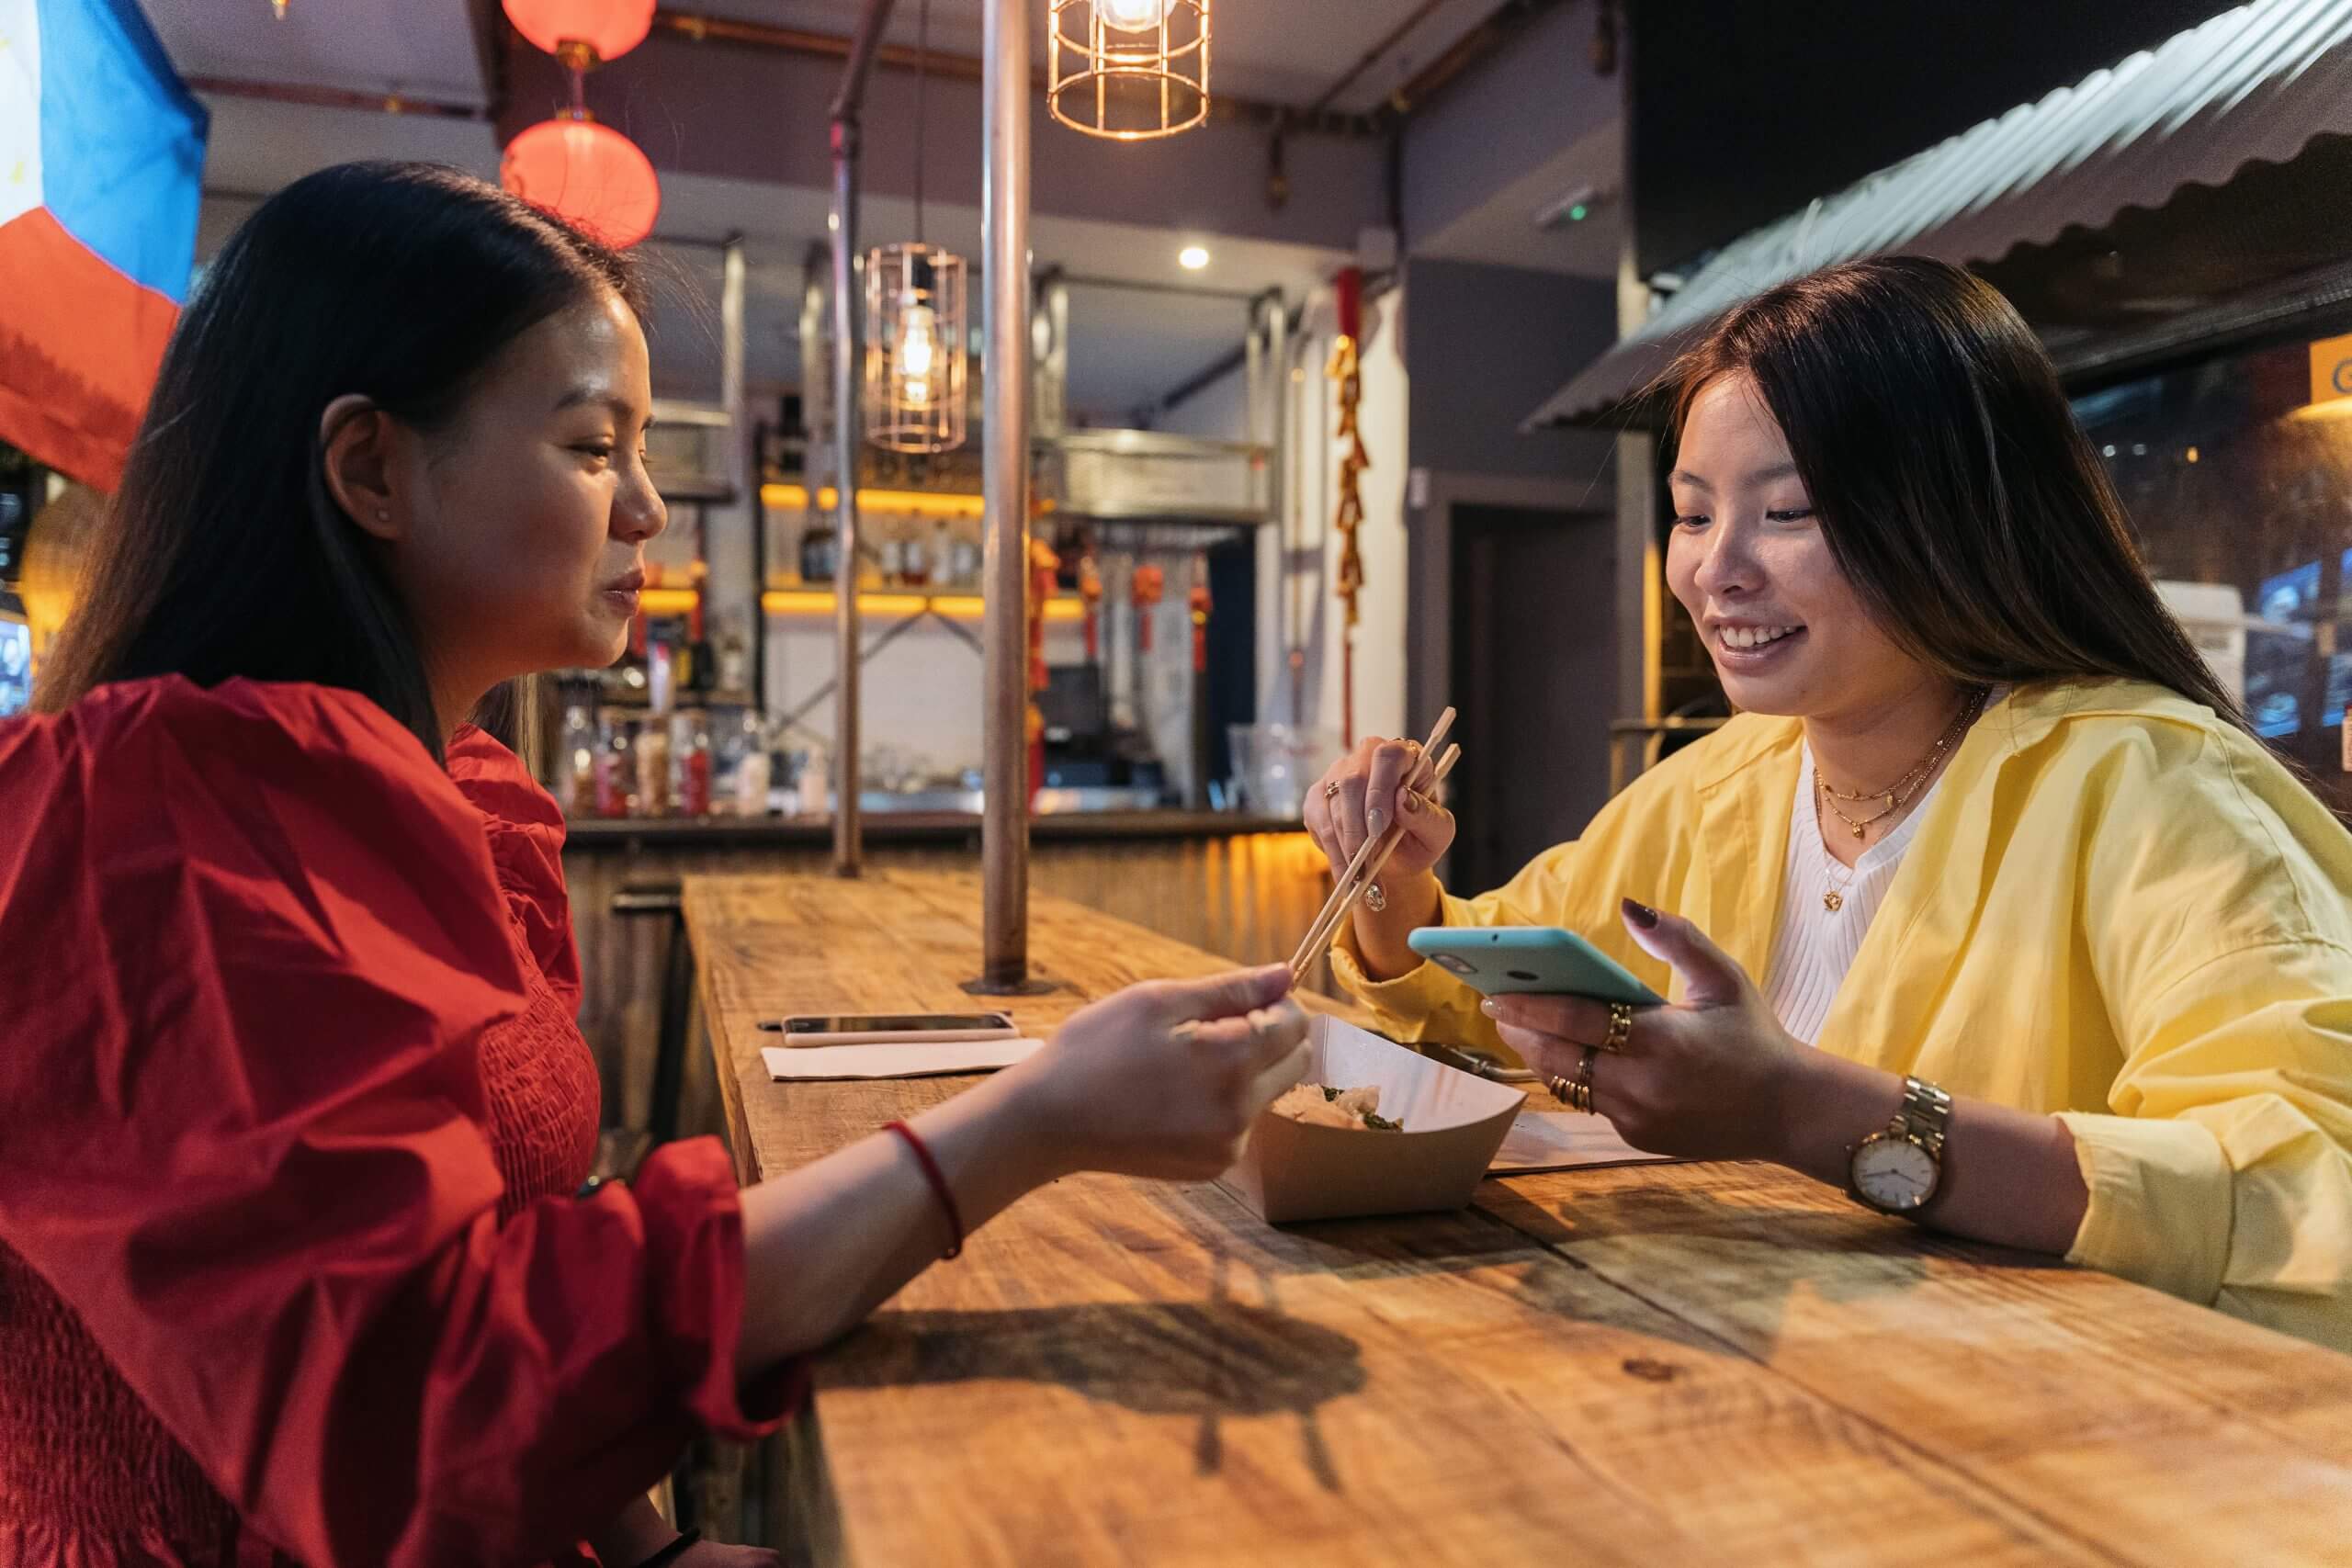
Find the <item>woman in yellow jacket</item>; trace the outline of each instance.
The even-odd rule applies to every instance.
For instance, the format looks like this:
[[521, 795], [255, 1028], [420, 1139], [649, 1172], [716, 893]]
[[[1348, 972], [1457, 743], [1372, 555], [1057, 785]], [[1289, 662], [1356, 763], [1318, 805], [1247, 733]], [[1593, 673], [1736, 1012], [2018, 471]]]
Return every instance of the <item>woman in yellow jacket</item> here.
[[[2113, 494], [2035, 339], [1999, 294], [1957, 268], [1896, 257], [1847, 265], [1777, 288], [1736, 310], [1685, 358], [1675, 378], [1669, 583], [1700, 628], [1739, 718], [1652, 771], [1501, 889], [1472, 899], [1443, 891], [1430, 872], [1454, 836], [1451, 815], [1403, 784], [1410, 746], [1368, 740], [1312, 792], [1308, 825], [1337, 863], [1393, 819], [1409, 829], [1376, 897], [1360, 905], [1335, 958], [1342, 980], [1402, 1039], [1505, 1045], [1640, 1147], [1697, 1158], [1773, 1160], [1844, 1187], [1863, 1201], [1959, 1235], [2058, 1255], [2341, 1348], [2352, 1339], [2352, 835], [2256, 740], [2153, 591]], [[1569, 997], [1482, 1000], [1405, 944], [1417, 926], [1560, 925], [1590, 938], [1672, 1000], [1640, 1013]]]

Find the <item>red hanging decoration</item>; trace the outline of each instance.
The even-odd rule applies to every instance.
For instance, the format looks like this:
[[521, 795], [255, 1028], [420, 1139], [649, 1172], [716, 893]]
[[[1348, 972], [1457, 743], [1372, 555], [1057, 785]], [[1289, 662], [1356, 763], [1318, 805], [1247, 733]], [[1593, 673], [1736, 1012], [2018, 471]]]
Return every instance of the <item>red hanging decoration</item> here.
[[1026, 610], [1029, 659], [1028, 686], [1032, 695], [1027, 710], [1025, 728], [1030, 749], [1029, 799], [1033, 809], [1044, 775], [1044, 716], [1035, 696], [1047, 689], [1050, 676], [1045, 649], [1046, 612], [1054, 593], [1060, 563], [1058, 555], [1041, 539], [1032, 536], [1029, 546], [1029, 577]]
[[1153, 647], [1152, 617], [1149, 612], [1159, 604], [1164, 594], [1165, 576], [1163, 570], [1155, 565], [1142, 564], [1135, 568], [1130, 585], [1130, 599], [1136, 615], [1138, 649], [1145, 653], [1149, 653]]
[[1354, 740], [1353, 640], [1359, 615], [1358, 597], [1364, 579], [1358, 537], [1363, 516], [1359, 477], [1371, 465], [1359, 431], [1361, 378], [1358, 348], [1362, 328], [1361, 270], [1352, 267], [1343, 270], [1336, 279], [1339, 333], [1326, 374], [1339, 388], [1340, 459], [1338, 479], [1339, 499], [1333, 526], [1341, 539], [1334, 588], [1344, 607], [1342, 625], [1342, 745], [1351, 747]]
[[650, 234], [660, 209], [660, 186], [651, 163], [628, 137], [587, 117], [584, 110], [530, 126], [507, 145], [501, 167], [501, 183], [511, 193], [571, 222], [609, 246], [625, 250]]
[[562, 57], [569, 46], [582, 46], [593, 54], [587, 65], [612, 61], [637, 46], [649, 33], [655, 9], [655, 0], [503, 0], [503, 10], [514, 27], [536, 48]]
[[1207, 631], [1212, 607], [1211, 594], [1207, 584], [1205, 557], [1196, 557], [1193, 569], [1194, 580], [1188, 595], [1188, 613], [1192, 627], [1193, 668], [1195, 675], [1204, 673], [1207, 669]]
[[1086, 660], [1091, 664], [1099, 661], [1100, 604], [1103, 596], [1103, 587], [1095, 554], [1091, 544], [1080, 558], [1078, 569], [1078, 585], [1082, 603]]

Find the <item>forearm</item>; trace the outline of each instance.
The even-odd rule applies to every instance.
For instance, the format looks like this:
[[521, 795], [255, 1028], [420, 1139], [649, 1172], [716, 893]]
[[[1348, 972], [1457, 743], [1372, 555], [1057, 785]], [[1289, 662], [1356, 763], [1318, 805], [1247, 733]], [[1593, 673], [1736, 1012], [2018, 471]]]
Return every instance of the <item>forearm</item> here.
[[1374, 980], [1393, 979], [1411, 972], [1425, 961], [1407, 944], [1412, 931], [1442, 923], [1443, 897], [1441, 886], [1434, 874], [1425, 872], [1403, 883], [1385, 878], [1385, 909], [1374, 913], [1361, 897], [1351, 912], [1356, 944], [1365, 974]]
[[[1936, 1195], [1919, 1217], [1933, 1228], [1978, 1240], [2060, 1256], [2070, 1251], [2089, 1201], [2068, 1129], [2056, 1118], [1955, 1096]], [[1893, 1120], [1904, 1095], [1901, 1077], [1814, 1051], [1781, 1117], [1784, 1142], [1775, 1157], [1781, 1163], [1840, 1188], [1848, 1186], [1849, 1148]]]
[[[747, 1191], [742, 1197], [747, 1280], [745, 1318], [738, 1352], [738, 1369], [749, 1376], [793, 1355], [818, 1348], [850, 1329], [941, 1255], [948, 1240], [947, 1222], [922, 1167], [900, 1137], [883, 1132]], [[974, 1231], [1025, 1192], [1082, 1166], [1080, 1151], [1057, 1145], [1046, 1100], [1052, 1085], [1024, 1063], [910, 1121], [942, 1168], [965, 1225]]]
[[590, 1541], [605, 1568], [633, 1568], [673, 1541], [678, 1532], [663, 1520], [649, 1497], [641, 1495], [634, 1499], [611, 1525], [593, 1536]]

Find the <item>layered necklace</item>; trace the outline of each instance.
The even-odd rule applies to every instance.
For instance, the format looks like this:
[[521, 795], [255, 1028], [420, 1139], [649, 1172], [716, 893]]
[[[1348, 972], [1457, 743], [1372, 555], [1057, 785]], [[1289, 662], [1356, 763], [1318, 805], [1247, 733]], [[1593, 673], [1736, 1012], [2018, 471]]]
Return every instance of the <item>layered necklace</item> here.
[[[1816, 766], [1815, 779], [1818, 802], [1859, 840], [1865, 838], [1868, 829], [1905, 809], [1939, 768], [1946, 757], [1984, 710], [1991, 690], [1980, 685], [1972, 689], [1953, 720], [1938, 738], [1929, 751], [1894, 783], [1880, 789], [1850, 794], [1833, 789]], [[1841, 892], [1833, 887], [1823, 892], [1824, 907], [1834, 914], [1844, 906]], [[1860, 807], [1877, 806], [1870, 815], [1857, 818], [1842, 809], [1840, 802]]]

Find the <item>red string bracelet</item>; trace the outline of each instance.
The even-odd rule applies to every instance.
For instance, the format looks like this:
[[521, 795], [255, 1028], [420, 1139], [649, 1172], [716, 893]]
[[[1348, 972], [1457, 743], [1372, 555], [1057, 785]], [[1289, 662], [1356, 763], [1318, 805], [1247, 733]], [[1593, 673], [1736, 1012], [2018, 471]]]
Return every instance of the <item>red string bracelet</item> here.
[[945, 1216], [951, 1235], [950, 1244], [942, 1256], [943, 1260], [955, 1258], [961, 1254], [965, 1235], [964, 1224], [948, 1183], [932, 1153], [917, 1134], [904, 1121], [892, 1121], [884, 1130], [899, 1134], [911, 1150], [930, 1184]]

